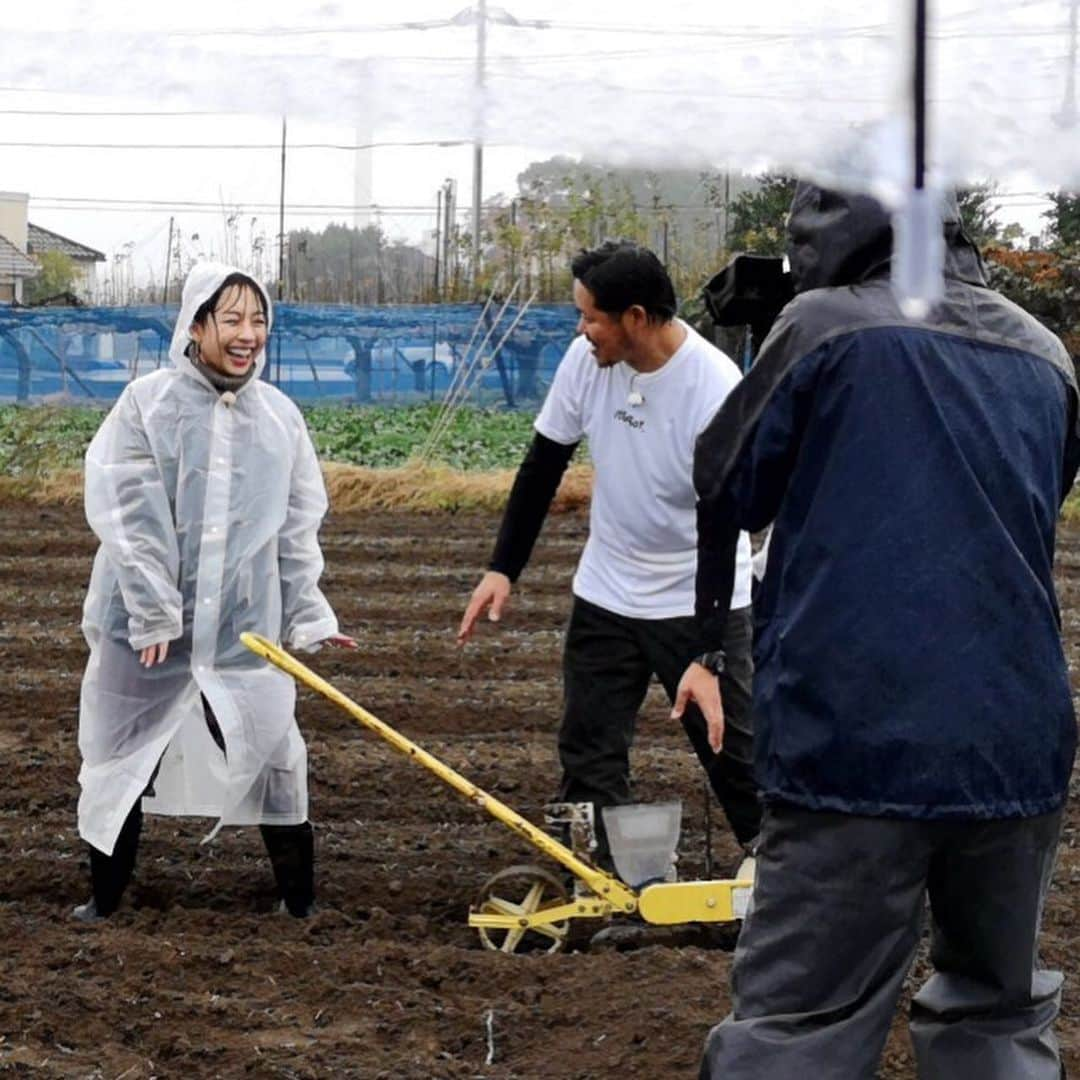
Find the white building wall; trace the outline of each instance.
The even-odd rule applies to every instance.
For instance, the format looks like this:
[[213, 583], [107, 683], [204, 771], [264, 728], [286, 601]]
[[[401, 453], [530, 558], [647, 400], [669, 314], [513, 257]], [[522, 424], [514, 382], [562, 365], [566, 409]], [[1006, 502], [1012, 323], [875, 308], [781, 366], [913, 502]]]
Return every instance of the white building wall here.
[[28, 194], [22, 193], [0, 192], [0, 233], [22, 252], [27, 253], [28, 227]]
[[[0, 192], [0, 233], [24, 254], [27, 250], [28, 228], [28, 193]], [[22, 281], [17, 279], [14, 283], [6, 282], [0, 285], [0, 302], [22, 302], [23, 296]]]
[[80, 299], [87, 302], [93, 301], [97, 294], [97, 263], [89, 260], [79, 260], [75, 262], [76, 276], [73, 285], [73, 290]]

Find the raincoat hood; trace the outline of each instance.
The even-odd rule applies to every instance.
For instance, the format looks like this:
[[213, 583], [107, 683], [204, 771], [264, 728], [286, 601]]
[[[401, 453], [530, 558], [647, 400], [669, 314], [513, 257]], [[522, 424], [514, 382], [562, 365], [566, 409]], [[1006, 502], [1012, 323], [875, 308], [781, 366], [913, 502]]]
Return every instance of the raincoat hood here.
[[[183, 288], [180, 311], [178, 316], [169, 350], [169, 355], [174, 367], [202, 380], [185, 351], [192, 340], [190, 328], [198, 310], [217, 290], [231, 274], [246, 273], [238, 268], [214, 262], [203, 262], [195, 265], [189, 273]], [[266, 290], [260, 283], [256, 282], [265, 304], [268, 335], [272, 325], [273, 314], [271, 300]], [[255, 357], [253, 378], [259, 378], [266, 362], [265, 347]]]
[[[788, 256], [795, 293], [823, 287], [853, 285], [888, 273], [893, 243], [890, 213], [872, 196], [825, 189], [808, 182], [799, 182], [787, 220]], [[979, 286], [987, 286], [983, 265], [976, 247], [963, 231], [956, 197], [950, 192], [943, 201], [942, 220], [946, 246], [945, 276]]]

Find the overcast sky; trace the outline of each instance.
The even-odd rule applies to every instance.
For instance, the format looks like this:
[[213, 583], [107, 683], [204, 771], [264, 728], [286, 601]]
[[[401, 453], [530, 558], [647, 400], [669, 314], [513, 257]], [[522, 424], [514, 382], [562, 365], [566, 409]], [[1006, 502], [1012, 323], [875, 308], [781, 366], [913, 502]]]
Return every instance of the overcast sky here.
[[[158, 110], [154, 103], [0, 90], [0, 141], [201, 146], [198, 150], [32, 147], [6, 147], [0, 150], [0, 189], [30, 194], [29, 220], [111, 255], [134, 242], [133, 261], [139, 280], [162, 277], [170, 216], [181, 234], [186, 251], [223, 256], [226, 216], [239, 212], [238, 235], [242, 248], [261, 235], [272, 245], [277, 234], [281, 170], [281, 116], [240, 115], [91, 117], [11, 115], [7, 109], [105, 112]], [[437, 191], [448, 177], [457, 181], [460, 209], [464, 211], [471, 201], [472, 147], [387, 147], [359, 153], [347, 150], [313, 148], [313, 144], [352, 146], [378, 140], [372, 130], [322, 124], [295, 117], [287, 120], [285, 191], [287, 228], [320, 229], [330, 222], [378, 221], [390, 238], [418, 242], [434, 227]], [[484, 157], [485, 195], [516, 192], [516, 174], [546, 151], [489, 146]], [[209, 144], [259, 146], [263, 149], [208, 149]], [[375, 204], [379, 210], [353, 210]]]
[[[516, 174], [530, 162], [563, 151], [643, 164], [761, 166], [771, 157], [857, 171], [843, 145], [856, 129], [895, 113], [908, 63], [898, 0], [758, 0], [752, 5], [672, 0], [660, 7], [635, 0], [488, 2], [487, 83], [482, 108], [475, 90], [476, 27], [466, 16], [470, 0], [320, 3], [193, 0], [167, 6], [131, 0], [40, 0], [5, 9], [0, 52], [0, 188], [30, 193], [30, 220], [113, 255], [129, 244], [138, 279], [162, 276], [170, 215], [190, 250], [223, 255], [225, 215], [236, 212], [239, 244], [276, 236], [282, 111], [288, 112], [287, 229], [354, 220], [353, 204], [370, 199], [387, 234], [414, 242], [433, 227], [436, 191], [447, 177], [457, 180], [459, 207], [471, 203], [471, 138], [480, 123], [486, 128], [485, 195], [516, 192]], [[937, 0], [935, 25], [942, 118], [934, 135], [947, 168], [964, 173], [998, 167], [1008, 206], [1001, 217], [1037, 231], [1046, 180], [1080, 173], [1080, 132], [1048, 139], [1044, 130], [1066, 96], [1071, 0]], [[465, 143], [459, 146], [378, 146], [361, 158], [348, 146], [437, 140]]]

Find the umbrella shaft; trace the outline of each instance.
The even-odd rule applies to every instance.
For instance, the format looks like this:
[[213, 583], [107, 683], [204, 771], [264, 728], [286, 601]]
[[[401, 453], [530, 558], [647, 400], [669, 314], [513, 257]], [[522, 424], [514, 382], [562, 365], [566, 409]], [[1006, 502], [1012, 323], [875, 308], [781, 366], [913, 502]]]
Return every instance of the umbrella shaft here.
[[920, 191], [924, 186], [925, 174], [926, 126], [926, 60], [927, 38], [927, 0], [915, 0], [913, 81], [912, 82], [914, 115], [914, 188]]

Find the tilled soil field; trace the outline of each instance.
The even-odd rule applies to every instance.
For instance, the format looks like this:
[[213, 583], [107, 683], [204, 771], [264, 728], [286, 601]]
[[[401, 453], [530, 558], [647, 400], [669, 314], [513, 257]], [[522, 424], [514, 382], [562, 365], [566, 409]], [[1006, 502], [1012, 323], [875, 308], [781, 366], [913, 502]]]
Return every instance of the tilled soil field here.
[[[557, 955], [509, 956], [482, 950], [465, 922], [469, 901], [488, 876], [507, 865], [543, 861], [527, 845], [321, 699], [304, 692], [300, 720], [309, 744], [320, 912], [305, 922], [276, 915], [271, 874], [256, 830], [228, 829], [204, 846], [207, 821], [148, 818], [135, 882], [121, 911], [104, 926], [72, 923], [70, 909], [88, 895], [88, 861], [75, 830], [78, 686], [86, 654], [77, 624], [94, 546], [79, 509], [6, 505], [0, 527], [0, 763], [0, 859], [0, 1073], [41, 1077], [346, 1077], [427, 1080], [431, 1078], [662, 1078], [695, 1075], [702, 1039], [728, 1008], [732, 934], [691, 928], [590, 945], [594, 922], [581, 923], [579, 948]], [[359, 655], [322, 653], [312, 664], [346, 693], [537, 823], [555, 786], [561, 628], [568, 613], [570, 576], [586, 530], [582, 515], [552, 518], [502, 627], [484, 626], [465, 652], [453, 645], [457, 620], [488, 553], [496, 522], [489, 517], [337, 516], [325, 528], [326, 588], [346, 628], [362, 640]], [[655, 689], [641, 720], [634, 763], [638, 798], [684, 800], [680, 876], [702, 876], [706, 857], [706, 812], [699, 769]], [[1070, 1068], [1080, 1073], [1080, 1003], [1077, 926], [1080, 921], [1080, 806], [1074, 794], [1042, 939], [1045, 959], [1071, 976], [1059, 1032]], [[1070, 661], [1080, 652], [1080, 533], [1063, 535], [1058, 569]], [[915, 1075], [903, 1024], [897, 1020], [880, 1075], [891, 1080]], [[712, 854], [719, 872], [734, 864], [736, 854], [718, 811], [712, 813]], [[914, 985], [926, 972], [921, 960], [909, 980]]]

